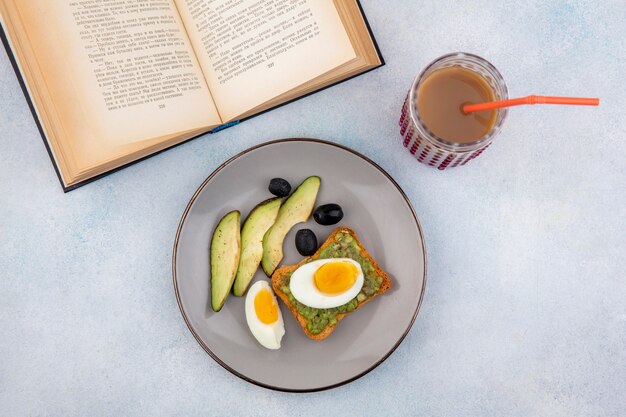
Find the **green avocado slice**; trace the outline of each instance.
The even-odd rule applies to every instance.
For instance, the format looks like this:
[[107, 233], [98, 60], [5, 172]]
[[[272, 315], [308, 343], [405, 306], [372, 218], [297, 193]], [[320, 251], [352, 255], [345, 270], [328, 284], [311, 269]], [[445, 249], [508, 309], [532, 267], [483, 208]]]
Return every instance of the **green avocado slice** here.
[[220, 311], [223, 306], [233, 284], [239, 262], [240, 254], [240, 211], [231, 211], [224, 216], [218, 224], [213, 234], [211, 242], [210, 255], [211, 283], [211, 299], [212, 309], [216, 312]]
[[274, 224], [265, 234], [263, 238], [263, 253], [261, 264], [266, 276], [270, 277], [283, 258], [283, 242], [288, 232], [295, 224], [307, 221], [313, 210], [315, 202], [321, 183], [320, 177], [316, 176], [312, 176], [305, 179], [280, 208], [278, 215]]
[[274, 223], [277, 217], [282, 202], [282, 198], [276, 197], [260, 203], [249, 214], [242, 227], [241, 234], [241, 254], [237, 271], [233, 287], [233, 294], [236, 296], [243, 296], [259, 265], [263, 254], [263, 237], [267, 231]]

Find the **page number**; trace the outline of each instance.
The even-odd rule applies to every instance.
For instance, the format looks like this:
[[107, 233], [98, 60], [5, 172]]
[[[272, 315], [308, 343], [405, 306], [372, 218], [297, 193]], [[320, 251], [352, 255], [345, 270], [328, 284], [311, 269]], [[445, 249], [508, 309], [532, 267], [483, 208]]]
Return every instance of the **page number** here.
[[165, 108], [165, 104], [159, 104], [158, 108], [161, 109]]

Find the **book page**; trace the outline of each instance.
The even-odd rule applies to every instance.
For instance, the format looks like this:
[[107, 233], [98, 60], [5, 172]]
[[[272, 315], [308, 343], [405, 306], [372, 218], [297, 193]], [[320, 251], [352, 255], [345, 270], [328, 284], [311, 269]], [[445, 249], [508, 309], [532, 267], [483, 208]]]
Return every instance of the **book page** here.
[[222, 123], [220, 119], [173, 0], [13, 0], [13, 5], [18, 11], [32, 48], [54, 109], [63, 127], [63, 139], [69, 141], [74, 155], [85, 166], [100, 163], [123, 149], [126, 153], [130, 144]]
[[356, 53], [347, 34], [333, 0], [176, 0], [180, 13], [223, 121], [235, 119], [241, 114], [356, 58]]

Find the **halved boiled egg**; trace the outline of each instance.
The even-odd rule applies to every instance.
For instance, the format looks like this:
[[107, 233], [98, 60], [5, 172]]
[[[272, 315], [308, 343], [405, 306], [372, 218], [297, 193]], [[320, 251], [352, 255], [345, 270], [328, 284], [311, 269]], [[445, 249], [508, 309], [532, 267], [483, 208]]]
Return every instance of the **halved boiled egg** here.
[[323, 309], [337, 307], [347, 303], [357, 296], [363, 287], [364, 277], [361, 266], [358, 262], [348, 258], [331, 258], [316, 260], [302, 265], [293, 272], [290, 279], [290, 290], [295, 299], [306, 306]]
[[275, 296], [268, 282], [264, 281], [258, 281], [249, 288], [245, 302], [245, 306], [246, 320], [252, 334], [261, 345], [269, 349], [279, 349], [281, 345], [281, 340], [285, 332], [283, 318]]

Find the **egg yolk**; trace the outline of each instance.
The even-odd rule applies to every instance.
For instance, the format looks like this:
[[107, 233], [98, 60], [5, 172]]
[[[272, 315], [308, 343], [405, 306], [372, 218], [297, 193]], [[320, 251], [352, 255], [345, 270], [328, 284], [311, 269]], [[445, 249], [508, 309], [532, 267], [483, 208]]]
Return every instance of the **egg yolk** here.
[[352, 287], [356, 281], [358, 270], [356, 266], [349, 262], [330, 262], [321, 266], [314, 274], [314, 282], [317, 289], [324, 293], [332, 295], [340, 294], [346, 291]]
[[256, 295], [254, 300], [254, 304], [255, 312], [258, 318], [262, 323], [267, 324], [272, 324], [278, 320], [278, 307], [272, 295], [269, 290], [265, 289], [261, 289]]

